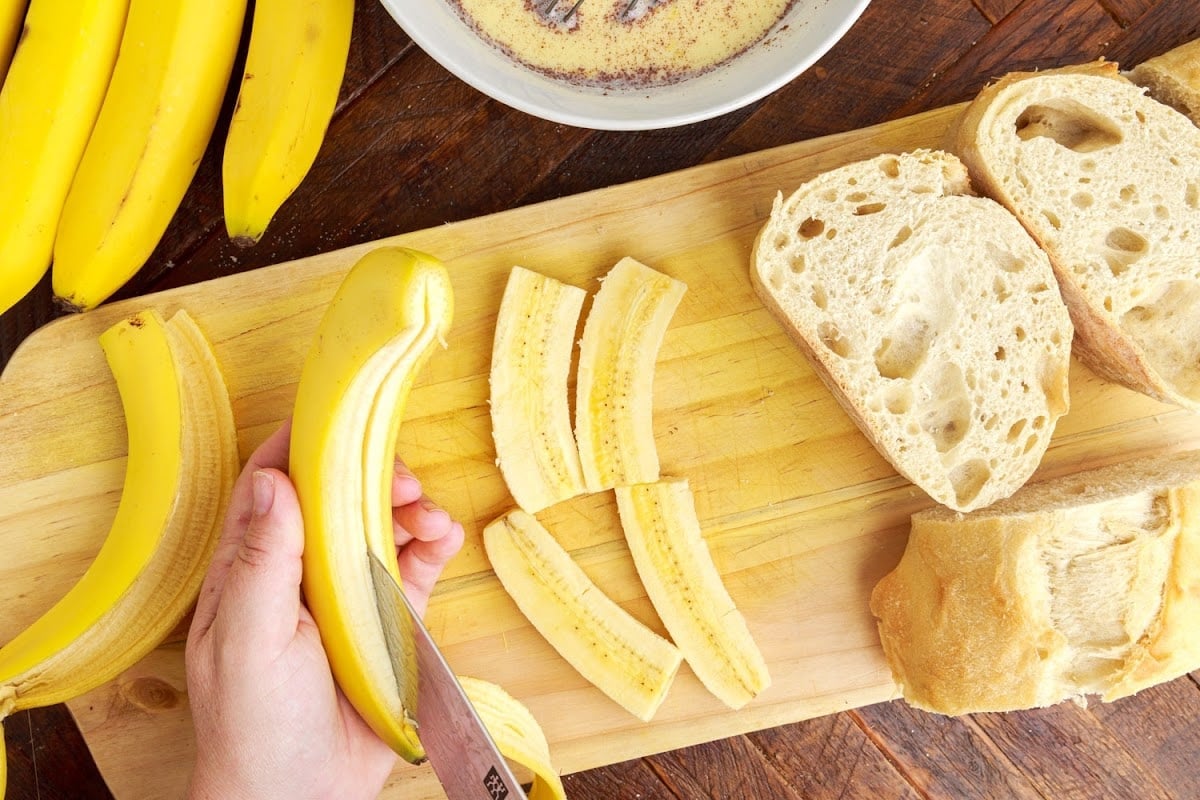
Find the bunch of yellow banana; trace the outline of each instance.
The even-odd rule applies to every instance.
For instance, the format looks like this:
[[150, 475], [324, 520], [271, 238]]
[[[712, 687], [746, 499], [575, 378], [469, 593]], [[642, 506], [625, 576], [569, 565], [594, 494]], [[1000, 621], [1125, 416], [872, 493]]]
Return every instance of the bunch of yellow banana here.
[[247, 246], [257, 242], [280, 206], [293, 193], [315, 161], [334, 109], [346, 66], [354, 12], [354, 0], [256, 0], [245, 70], [224, 150], [223, 179], [225, 220], [228, 234], [236, 242]]
[[0, 0], [0, 59], [7, 59], [9, 31], [24, 31], [0, 93], [0, 171], [5, 185], [0, 194], [0, 314], [12, 306], [34, 287], [49, 268], [54, 241], [65, 198], [104, 99], [126, 21], [129, 0], [35, 0], [22, 20], [23, 3]]
[[53, 251], [52, 280], [54, 293], [65, 306], [79, 310], [90, 309], [114, 293], [143, 266], [160, 240], [188, 188], [212, 134], [227, 87], [242, 30], [247, 0], [131, 0], [120, 49], [104, 101], [65, 201]]
[[100, 341], [120, 391], [128, 432], [128, 455], [123, 492], [109, 533], [89, 568], [71, 590], [47, 612], [0, 649], [0, 719], [16, 711], [64, 702], [112, 679], [146, 655], [179, 623], [195, 600], [220, 533], [225, 509], [239, 465], [236, 431], [226, 387], [207, 340], [183, 311], [166, 322], [153, 310], [127, 318], [103, 333]]
[[585, 487], [568, 406], [568, 381], [575, 328], [587, 292], [527, 269], [516, 267], [510, 272], [497, 319], [489, 378], [490, 393], [489, 404], [498, 465], [516, 503], [530, 515], [585, 491]]

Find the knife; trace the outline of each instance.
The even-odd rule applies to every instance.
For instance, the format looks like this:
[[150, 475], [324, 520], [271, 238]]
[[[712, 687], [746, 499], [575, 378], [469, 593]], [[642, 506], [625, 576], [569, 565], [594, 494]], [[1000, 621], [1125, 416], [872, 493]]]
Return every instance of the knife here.
[[524, 800], [525, 796], [520, 786], [445, 659], [396, 580], [373, 552], [368, 554], [379, 615], [398, 687], [406, 708], [415, 713], [420, 741], [431, 765], [449, 800]]

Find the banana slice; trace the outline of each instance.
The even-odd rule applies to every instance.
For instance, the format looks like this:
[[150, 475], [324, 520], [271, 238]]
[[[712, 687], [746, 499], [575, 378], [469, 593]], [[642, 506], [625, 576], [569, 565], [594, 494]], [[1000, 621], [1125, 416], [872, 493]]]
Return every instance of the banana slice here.
[[708, 690], [731, 708], [740, 708], [771, 684], [766, 663], [744, 620], [727, 591], [704, 540], [688, 483], [682, 479], [670, 479], [655, 483], [616, 488], [615, 492], [621, 521], [639, 575], [656, 610], [685, 659]]
[[532, 516], [518, 509], [485, 526], [483, 536], [485, 549], [498, 578], [534, 627], [577, 671], [608, 696], [643, 721], [650, 721], [665, 697], [682, 660], [678, 649], [625, 611], [598, 588], [545, 528]]
[[236, 429], [225, 384], [205, 337], [183, 311], [165, 323], [155, 310], [135, 314], [104, 332], [99, 339], [121, 394], [128, 431], [128, 454], [123, 491], [112, 526], [93, 563], [71, 590], [48, 611], [0, 649], [0, 718], [16, 711], [59, 703], [80, 695], [118, 676], [152, 650], [179, 624], [195, 600], [219, 537], [226, 506], [239, 468]]
[[549, 745], [541, 728], [529, 709], [496, 684], [480, 679], [467, 676], [457, 676], [462, 688], [480, 716], [501, 753], [506, 759], [526, 768], [533, 774], [532, 787], [527, 800], [567, 800], [561, 780], [551, 764]]
[[567, 387], [574, 334], [586, 291], [517, 266], [510, 273], [497, 320], [490, 372], [490, 410], [498, 465], [516, 503], [530, 515], [583, 492], [585, 488], [578, 451], [571, 426]]
[[399, 581], [394, 548], [391, 496], [396, 441], [409, 388], [435, 346], [443, 341], [451, 321], [453, 300], [448, 273], [434, 257], [402, 248], [379, 248], [368, 253], [351, 268], [325, 313], [301, 373], [294, 410], [289, 469], [297, 490], [305, 525], [306, 540], [303, 558], [303, 589], [338, 684], [365, 721], [402, 757], [415, 764], [425, 757], [411, 712], [415, 699], [415, 685], [393, 672], [372, 587], [367, 552], [374, 552]]
[[652, 393], [655, 362], [665, 331], [686, 289], [686, 285], [627, 257], [618, 262], [603, 280], [587, 319], [581, 342], [576, 395], [576, 434], [586, 486], [592, 493], [617, 486], [657, 481], [660, 472], [652, 425]]

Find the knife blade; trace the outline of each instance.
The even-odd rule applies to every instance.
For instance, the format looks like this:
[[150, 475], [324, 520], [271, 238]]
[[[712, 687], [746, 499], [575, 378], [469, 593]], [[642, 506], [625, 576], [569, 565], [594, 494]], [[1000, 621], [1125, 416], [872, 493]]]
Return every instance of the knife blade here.
[[431, 766], [450, 800], [524, 800], [525, 796], [519, 784], [466, 695], [452, 670], [400, 586], [375, 554], [368, 554], [379, 615], [398, 686], [406, 707], [415, 715], [419, 737]]

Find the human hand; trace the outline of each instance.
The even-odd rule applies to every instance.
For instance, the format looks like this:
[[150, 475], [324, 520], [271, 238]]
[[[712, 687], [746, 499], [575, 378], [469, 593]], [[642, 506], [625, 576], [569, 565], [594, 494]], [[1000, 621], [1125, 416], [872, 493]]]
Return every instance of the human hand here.
[[[286, 474], [290, 425], [286, 423], [253, 453], [235, 484], [220, 541], [199, 596], [187, 642], [186, 657], [188, 693], [196, 736], [196, 759], [188, 795], [192, 800], [250, 798], [254, 800], [377, 797], [397, 758], [360, 717], [335, 684], [313, 619], [303, 603], [300, 592], [303, 525], [295, 489]], [[446, 562], [462, 547], [463, 529], [422, 493], [421, 484], [399, 461], [392, 488], [398, 564], [407, 596], [422, 615], [431, 591]]]

